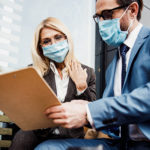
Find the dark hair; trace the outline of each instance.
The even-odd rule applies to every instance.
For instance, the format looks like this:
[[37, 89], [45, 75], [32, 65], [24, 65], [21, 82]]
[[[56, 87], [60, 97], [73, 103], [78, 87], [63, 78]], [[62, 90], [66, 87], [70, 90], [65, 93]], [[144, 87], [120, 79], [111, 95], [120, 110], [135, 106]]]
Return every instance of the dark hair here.
[[118, 4], [122, 6], [123, 5], [129, 5], [134, 2], [137, 2], [139, 6], [139, 11], [138, 12], [137, 19], [140, 20], [141, 18], [141, 14], [143, 7], [143, 0], [116, 0]]

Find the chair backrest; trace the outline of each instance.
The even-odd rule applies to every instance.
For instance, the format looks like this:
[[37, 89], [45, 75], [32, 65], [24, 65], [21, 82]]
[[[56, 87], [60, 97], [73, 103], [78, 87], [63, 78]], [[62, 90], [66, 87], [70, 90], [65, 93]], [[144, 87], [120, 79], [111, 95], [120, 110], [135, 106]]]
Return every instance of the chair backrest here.
[[[8, 137], [12, 136], [13, 135], [13, 131], [12, 128], [7, 128], [7, 124], [6, 126], [7, 123], [11, 123], [11, 121], [8, 117], [4, 115], [0, 115], [0, 122], [3, 123], [1, 128], [0, 126], [0, 133], [1, 137], [0, 142], [0, 148], [6, 148], [10, 147], [11, 143], [11, 141], [9, 137], [7, 140], [6, 139], [8, 135]], [[5, 138], [3, 138], [4, 135]]]

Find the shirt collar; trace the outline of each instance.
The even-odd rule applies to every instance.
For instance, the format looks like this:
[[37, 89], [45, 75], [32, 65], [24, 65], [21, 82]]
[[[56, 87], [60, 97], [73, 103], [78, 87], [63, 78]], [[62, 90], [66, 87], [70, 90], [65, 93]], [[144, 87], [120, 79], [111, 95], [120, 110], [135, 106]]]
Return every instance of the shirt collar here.
[[[58, 76], [59, 76], [59, 74], [55, 65], [54, 62], [51, 61], [50, 63], [50, 67], [54, 74]], [[63, 78], [68, 77], [68, 74], [66, 66], [62, 71], [63, 77]]]
[[[137, 27], [132, 31], [124, 42], [125, 45], [129, 47], [129, 52], [133, 47], [140, 31], [143, 25], [140, 23], [138, 23]], [[120, 56], [120, 50], [119, 52], [119, 58]]]
[[140, 31], [143, 25], [140, 23], [138, 23], [137, 27], [129, 34], [127, 38], [124, 42], [124, 44], [128, 46], [131, 50], [132, 49], [134, 45]]

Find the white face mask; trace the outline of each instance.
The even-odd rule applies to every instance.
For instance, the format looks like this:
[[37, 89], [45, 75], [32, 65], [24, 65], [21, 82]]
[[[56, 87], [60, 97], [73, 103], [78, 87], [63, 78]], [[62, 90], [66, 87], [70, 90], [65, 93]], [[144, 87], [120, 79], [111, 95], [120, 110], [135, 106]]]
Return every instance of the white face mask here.
[[133, 24], [134, 20], [131, 20], [130, 24], [127, 30], [128, 31], [122, 31], [120, 28], [120, 20], [125, 14], [129, 7], [128, 5], [128, 7], [121, 16], [122, 17], [118, 18], [109, 20], [100, 21], [100, 19], [98, 23], [99, 27], [99, 32], [102, 38], [108, 45], [115, 46], [120, 46], [125, 40], [128, 34], [129, 29], [130, 29]]
[[43, 51], [43, 55], [54, 61], [58, 63], [62, 63], [64, 60], [69, 50], [69, 46], [67, 40], [65, 40], [60, 42], [59, 42], [55, 44], [46, 46], [47, 47], [42, 47]]

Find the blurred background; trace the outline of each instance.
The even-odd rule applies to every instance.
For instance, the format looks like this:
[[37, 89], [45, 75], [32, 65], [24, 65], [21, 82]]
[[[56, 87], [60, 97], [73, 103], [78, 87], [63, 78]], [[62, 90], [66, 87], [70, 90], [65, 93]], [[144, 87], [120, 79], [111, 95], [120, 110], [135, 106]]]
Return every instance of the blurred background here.
[[[117, 50], [115, 47], [110, 47], [105, 44], [100, 37], [98, 27], [95, 23], [92, 16], [95, 12], [95, 6], [96, 0], [0, 0], [0, 73], [8, 72], [25, 67], [32, 63], [31, 50], [31, 45], [35, 29], [40, 22], [44, 19], [48, 17], [55, 17], [61, 20], [69, 29], [72, 34], [73, 40], [74, 40], [75, 54], [77, 58], [80, 62], [85, 64], [95, 69], [96, 76], [96, 80], [97, 98], [101, 98], [105, 85], [105, 72], [107, 67], [113, 58], [114, 54]], [[141, 21], [146, 26], [150, 27], [150, 0], [144, 0], [144, 8]], [[5, 139], [5, 135], [3, 138]]]
[[95, 24], [92, 17], [95, 11], [95, 0], [77, 0], [73, 1], [67, 0], [12, 0], [0, 0], [0, 66], [2, 71], [12, 70], [24, 67], [32, 63], [31, 52], [31, 45], [35, 29], [40, 22], [44, 19], [50, 16], [58, 18], [68, 27], [72, 34], [74, 42], [75, 50], [75, 54], [78, 59], [82, 62], [86, 64], [94, 67], [95, 43]]
[[[59, 18], [69, 29], [71, 32], [73, 37], [75, 48], [75, 53], [77, 58], [83, 63], [95, 68], [96, 64], [95, 63], [96, 48], [95, 50], [96, 44], [95, 39], [96, 35], [95, 24], [92, 17], [95, 12], [95, 6], [96, 0], [77, 0], [73, 1], [69, 0], [26, 0], [0, 0], [0, 71], [4, 71], [3, 72], [21, 68], [26, 66], [32, 63], [31, 52], [31, 45], [33, 37], [34, 32], [37, 25], [45, 18], [50, 16]], [[141, 22], [149, 27], [150, 25], [149, 19], [150, 15], [150, 11], [148, 10], [150, 6], [150, 0], [144, 0], [145, 5]]]
[[[101, 95], [105, 86], [104, 78], [106, 69], [108, 65], [112, 59], [115, 52], [116, 48], [112, 47], [108, 47], [101, 39], [99, 35], [98, 28], [94, 21], [92, 17], [95, 12], [95, 6], [96, 0], [41, 0], [0, 0], [0, 71], [1, 73], [14, 70], [25, 67], [32, 63], [31, 50], [31, 45], [35, 29], [40, 22], [44, 19], [50, 16], [55, 17], [59, 19], [68, 27], [72, 34], [74, 42], [75, 50], [75, 54], [79, 61], [95, 69], [97, 80], [97, 97], [101, 97]], [[150, 21], [149, 23], [150, 14], [150, 0], [144, 0], [144, 8], [141, 21], [146, 26], [150, 27]]]

